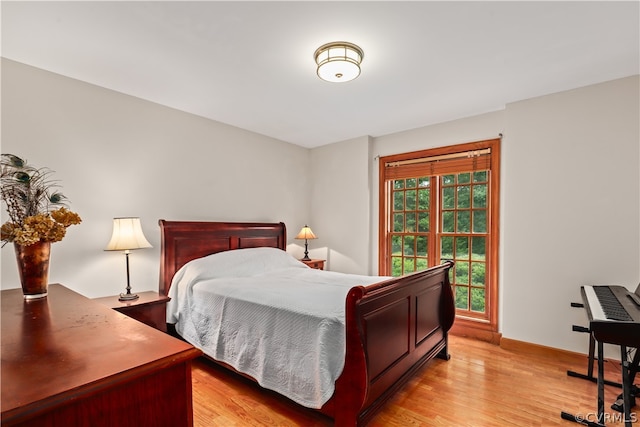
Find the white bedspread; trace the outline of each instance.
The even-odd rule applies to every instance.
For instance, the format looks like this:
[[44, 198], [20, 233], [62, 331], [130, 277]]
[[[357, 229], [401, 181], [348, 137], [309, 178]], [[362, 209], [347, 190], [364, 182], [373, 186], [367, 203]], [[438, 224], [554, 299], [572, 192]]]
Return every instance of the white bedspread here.
[[176, 324], [176, 329], [183, 338], [212, 358], [224, 362], [256, 379], [261, 386], [275, 391], [306, 407], [319, 408], [333, 395], [335, 382], [343, 370], [345, 353], [345, 300], [349, 289], [356, 285], [366, 285], [387, 279], [383, 277], [353, 275], [310, 269], [282, 250], [271, 248], [256, 248], [224, 252], [192, 261], [179, 270], [173, 278], [167, 310], [167, 322]]

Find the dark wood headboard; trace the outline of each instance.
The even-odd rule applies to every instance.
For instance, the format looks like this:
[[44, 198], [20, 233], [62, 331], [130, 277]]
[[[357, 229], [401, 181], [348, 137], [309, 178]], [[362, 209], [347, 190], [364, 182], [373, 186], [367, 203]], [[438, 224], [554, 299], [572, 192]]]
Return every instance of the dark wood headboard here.
[[246, 248], [263, 247], [273, 247], [286, 250], [286, 228], [284, 223], [201, 222], [191, 221], [167, 221], [162, 219], [158, 221], [161, 231], [161, 249], [159, 294], [168, 295], [173, 275], [186, 263], [194, 259], [223, 251]]

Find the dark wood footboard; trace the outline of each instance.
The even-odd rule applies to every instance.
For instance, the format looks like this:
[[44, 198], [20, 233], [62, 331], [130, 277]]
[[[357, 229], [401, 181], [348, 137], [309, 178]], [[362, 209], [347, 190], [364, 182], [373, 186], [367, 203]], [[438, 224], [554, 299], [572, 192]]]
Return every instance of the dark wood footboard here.
[[336, 383], [335, 395], [322, 410], [334, 418], [336, 426], [362, 425], [419, 369], [435, 356], [448, 359], [447, 334], [455, 319], [455, 308], [448, 275], [452, 264], [448, 263], [430, 269], [365, 287], [354, 287], [349, 293], [346, 304], [346, 359], [343, 373]]

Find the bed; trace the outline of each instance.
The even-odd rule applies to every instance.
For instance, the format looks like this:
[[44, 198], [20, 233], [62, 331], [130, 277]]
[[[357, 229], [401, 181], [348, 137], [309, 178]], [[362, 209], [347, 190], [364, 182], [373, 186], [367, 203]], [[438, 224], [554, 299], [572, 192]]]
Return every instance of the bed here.
[[[203, 294], [213, 289], [227, 288], [234, 295], [250, 295], [250, 288], [260, 287], [251, 259], [260, 256], [260, 264], [269, 271], [258, 276], [270, 276], [272, 280], [299, 281], [299, 285], [274, 283], [263, 288], [276, 287], [281, 296], [269, 301], [267, 297], [256, 298], [268, 305], [291, 304], [298, 307], [303, 299], [316, 302], [292, 313], [275, 315], [276, 320], [286, 318], [289, 325], [295, 326], [292, 336], [300, 333], [301, 323], [310, 323], [309, 328], [336, 342], [321, 345], [316, 355], [302, 352], [300, 367], [288, 371], [309, 371], [308, 366], [330, 366], [335, 377], [328, 390], [315, 391], [319, 398], [308, 402], [269, 386], [265, 387], [276, 391], [304, 406], [314, 408], [333, 418], [335, 426], [352, 426], [366, 424], [380, 407], [418, 370], [435, 357], [448, 360], [447, 334], [454, 321], [455, 311], [449, 279], [449, 263], [397, 278], [389, 278], [347, 275], [343, 283], [334, 284], [333, 280], [341, 281], [340, 273], [313, 270], [286, 254], [286, 226], [282, 223], [206, 222], [160, 220], [161, 238], [161, 255], [159, 293], [173, 297], [167, 311], [167, 321], [171, 329], [204, 342], [204, 354], [265, 386], [261, 371], [268, 360], [244, 360], [255, 358], [255, 349], [246, 343], [222, 345], [198, 327], [184, 326], [197, 315], [196, 325], [221, 323], [219, 318], [204, 318], [214, 309], [198, 308], [191, 314], [184, 310], [192, 304], [214, 297], [229, 314], [244, 306], [238, 325], [238, 333], [225, 331], [224, 335], [240, 335], [255, 330], [257, 323], [272, 323], [268, 314], [257, 318], [256, 324], [249, 325], [256, 302]], [[335, 289], [329, 293], [341, 296], [342, 300], [324, 302], [324, 296], [314, 296], [315, 288], [305, 287], [318, 274], [328, 278]], [[212, 341], [214, 349], [230, 347], [249, 370], [218, 358], [216, 351], [206, 351]], [[266, 349], [265, 354], [277, 354], [279, 359], [285, 354], [298, 351]], [[289, 379], [290, 372], [269, 374], [293, 383], [298, 381]], [[311, 320], [298, 321], [299, 312], [310, 313]], [[315, 310], [334, 314], [318, 320]], [[327, 362], [319, 359], [327, 354], [334, 357]], [[223, 270], [225, 274], [207, 273], [212, 270]], [[310, 338], [311, 344], [317, 346], [320, 341]], [[240, 277], [228, 277], [237, 270]], [[317, 356], [319, 361], [308, 361]]]

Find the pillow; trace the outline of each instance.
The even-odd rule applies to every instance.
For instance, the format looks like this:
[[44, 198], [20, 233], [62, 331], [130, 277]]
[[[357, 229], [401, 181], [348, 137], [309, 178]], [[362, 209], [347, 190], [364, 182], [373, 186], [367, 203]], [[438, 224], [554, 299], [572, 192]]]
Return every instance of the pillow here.
[[221, 252], [190, 261], [180, 269], [180, 276], [184, 276], [204, 280], [225, 277], [247, 277], [262, 274], [267, 272], [285, 268], [309, 268], [284, 250], [270, 247], [255, 248], [239, 249]]

